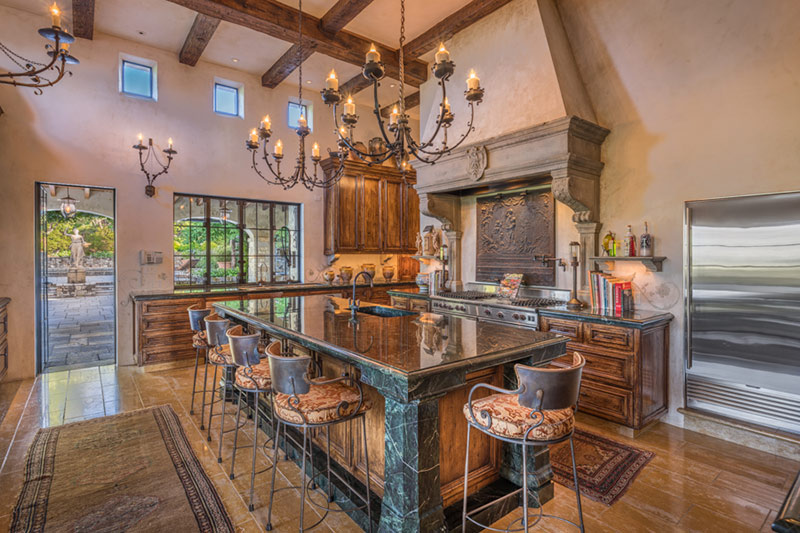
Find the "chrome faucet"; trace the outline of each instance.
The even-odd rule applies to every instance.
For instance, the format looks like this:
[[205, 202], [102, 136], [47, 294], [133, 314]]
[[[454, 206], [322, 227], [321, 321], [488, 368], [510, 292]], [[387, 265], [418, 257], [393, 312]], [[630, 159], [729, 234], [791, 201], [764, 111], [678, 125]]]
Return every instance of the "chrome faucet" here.
[[360, 301], [356, 300], [356, 286], [358, 278], [363, 274], [369, 282], [370, 287], [374, 287], [372, 276], [367, 272], [362, 270], [356, 274], [353, 278], [352, 293], [352, 297], [349, 301], [351, 311], [352, 319], [355, 319], [355, 315], [356, 311], [360, 305]]

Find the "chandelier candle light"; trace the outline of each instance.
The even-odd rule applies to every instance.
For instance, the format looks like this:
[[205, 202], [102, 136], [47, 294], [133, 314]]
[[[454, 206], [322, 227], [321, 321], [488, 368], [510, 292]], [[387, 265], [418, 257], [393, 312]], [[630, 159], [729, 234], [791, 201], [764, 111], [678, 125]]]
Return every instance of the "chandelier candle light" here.
[[[341, 143], [337, 152], [329, 152], [333, 156], [339, 158], [339, 169], [327, 177], [323, 172], [318, 178], [318, 167], [321, 157], [318, 143], [314, 143], [311, 150], [311, 160], [313, 164], [313, 173], [308, 173], [306, 165], [306, 156], [305, 139], [311, 132], [306, 118], [302, 113], [298, 120], [296, 131], [299, 138], [298, 154], [293, 172], [289, 174], [282, 172], [280, 166], [284, 156], [282, 140], [276, 140], [271, 157], [268, 148], [269, 141], [272, 134], [270, 116], [266, 115], [258, 128], [251, 131], [245, 147], [252, 152], [252, 168], [267, 183], [281, 186], [285, 189], [289, 189], [301, 182], [309, 191], [319, 187], [329, 187], [339, 180], [344, 169], [343, 162], [347, 155], [345, 148]], [[302, 58], [300, 58], [302, 47], [298, 46], [299, 67], [298, 72], [298, 102], [302, 104], [303, 76]], [[298, 7], [298, 45], [302, 45], [302, 0], [300, 0]], [[326, 91], [331, 87], [338, 91], [338, 82], [332, 70], [330, 75], [326, 80]], [[268, 172], [262, 172], [257, 165], [259, 156], [267, 166]]]
[[[43, 63], [27, 59], [13, 51], [1, 42], [0, 50], [15, 64], [22, 70], [18, 72], [10, 72], [0, 73], [0, 83], [16, 86], [34, 88], [35, 94], [40, 95], [43, 88], [55, 85], [67, 74], [72, 72], [66, 70], [66, 64], [79, 64], [78, 59], [69, 54], [69, 46], [76, 39], [62, 27], [61, 18], [61, 11], [55, 2], [50, 9], [52, 26], [37, 30], [40, 35], [53, 42], [53, 44], [46, 44], [45, 48], [50, 59], [47, 63]], [[42, 75], [50, 69], [56, 73], [55, 79], [50, 79]]]
[[[145, 174], [147, 181], [145, 192], [148, 197], [154, 197], [156, 190], [153, 184], [156, 178], [163, 174], [167, 173], [175, 154], [177, 154], [173, 147], [173, 142], [172, 138], [168, 138], [168, 148], [161, 151], [167, 155], [167, 161], [166, 166], [161, 162], [154, 146], [153, 139], [149, 137], [147, 146], [143, 144], [143, 136], [140, 132], [138, 135], [137, 144], [132, 147], [138, 151], [141, 171]], [[157, 170], [152, 172], [147, 169], [147, 164], [152, 157], [154, 163], [150, 165]]]
[[[362, 71], [363, 76], [373, 84], [374, 112], [382, 136], [386, 144], [385, 150], [377, 153], [370, 153], [357, 149], [353, 134], [358, 120], [351, 94], [344, 97], [339, 90], [339, 83], [332, 70], [321, 93], [323, 102], [331, 106], [340, 146], [370, 165], [379, 165], [393, 157], [402, 171], [406, 171], [412, 155], [423, 163], [432, 164], [461, 145], [473, 130], [474, 106], [480, 104], [485, 92], [480, 86], [480, 80], [472, 69], [466, 81], [465, 98], [469, 105], [469, 117], [466, 130], [453, 146], [448, 145], [448, 130], [455, 119], [447, 97], [446, 84], [454, 73], [455, 65], [443, 43], [436, 53], [432, 71], [442, 89], [442, 98], [434, 132], [428, 140], [419, 143], [413, 138], [405, 107], [404, 62], [405, 24], [405, 0], [401, 0], [399, 55], [399, 87], [397, 104], [393, 106], [388, 125], [384, 123], [378, 98], [379, 83], [385, 75], [385, 66], [374, 44], [367, 53]], [[444, 135], [439, 147], [434, 146], [441, 131]], [[344, 100], [343, 113], [339, 114], [338, 104]], [[341, 173], [341, 168], [334, 172]]]

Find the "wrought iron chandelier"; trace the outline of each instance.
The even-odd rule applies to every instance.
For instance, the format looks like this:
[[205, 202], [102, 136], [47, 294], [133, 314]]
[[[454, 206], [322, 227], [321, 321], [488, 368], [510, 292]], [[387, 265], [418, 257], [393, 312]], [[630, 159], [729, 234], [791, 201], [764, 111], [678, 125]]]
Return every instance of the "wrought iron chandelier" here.
[[[319, 187], [325, 188], [330, 186], [340, 178], [344, 168], [343, 162], [347, 155], [341, 143], [338, 152], [329, 152], [331, 156], [339, 159], [338, 169], [327, 175], [323, 171], [322, 176], [318, 176], [318, 168], [321, 157], [318, 143], [313, 144], [311, 152], [311, 160], [313, 164], [313, 172], [309, 174], [306, 164], [305, 138], [312, 132], [307, 124], [307, 118], [301, 114], [296, 131], [299, 138], [298, 154], [293, 172], [289, 174], [281, 172], [280, 166], [283, 158], [283, 145], [280, 139], [276, 141], [271, 158], [275, 161], [274, 167], [270, 160], [268, 145], [272, 133], [269, 115], [265, 116], [261, 122], [259, 128], [252, 130], [246, 144], [247, 149], [252, 152], [252, 168], [266, 182], [275, 185], [280, 185], [285, 189], [289, 189], [300, 183], [309, 190]], [[298, 85], [298, 101], [302, 106], [303, 82], [302, 48], [298, 45], [298, 71], [299, 78]], [[302, 45], [303, 34], [302, 29], [302, 0], [298, 1], [298, 44]], [[266, 163], [268, 172], [262, 172], [257, 165], [259, 156]], [[258, 154], [261, 146], [262, 152]]]
[[[331, 106], [340, 145], [370, 165], [381, 164], [393, 156], [402, 172], [407, 171], [411, 155], [424, 163], [432, 164], [461, 145], [473, 129], [474, 107], [482, 101], [484, 94], [479, 79], [472, 70], [467, 80], [467, 89], [464, 94], [469, 106], [469, 118], [466, 130], [453, 146], [448, 145], [448, 131], [454, 120], [447, 97], [446, 85], [454, 72], [455, 64], [442, 43], [436, 54], [432, 71], [442, 89], [442, 97], [435, 129], [429, 140], [419, 143], [413, 138], [405, 108], [404, 63], [405, 21], [405, 0], [400, 0], [399, 80], [398, 101], [390, 114], [388, 127], [384, 122], [378, 97], [378, 87], [385, 74], [384, 64], [380, 59], [380, 54], [373, 45], [366, 55], [366, 61], [362, 70], [363, 76], [373, 84], [374, 104], [374, 113], [386, 147], [375, 152], [366, 152], [357, 148], [353, 136], [358, 119], [352, 97], [348, 95], [341, 116], [338, 112], [338, 105], [343, 99], [334, 70], [326, 81], [326, 88], [322, 90], [322, 101]], [[434, 146], [441, 131], [443, 138], [439, 147]]]
[[[144, 145], [143, 140], [143, 136], [140, 132], [137, 144], [132, 147], [139, 152], [140, 169], [145, 174], [147, 181], [145, 192], [148, 197], [154, 197], [156, 189], [153, 184], [156, 178], [163, 174], [167, 173], [174, 156], [178, 152], [173, 149], [173, 142], [172, 138], [168, 138], [168, 148], [161, 151], [167, 155], [167, 161], [166, 165], [161, 162], [154, 146], [153, 139], [149, 137], [148, 145]], [[147, 165], [152, 156], [154, 164], [149, 165], [156, 169], [153, 173], [147, 169]]]
[[[40, 35], [53, 42], [53, 44], [46, 44], [45, 48], [50, 58], [48, 62], [43, 63], [28, 59], [14, 52], [7, 46], [0, 42], [0, 50], [15, 64], [22, 70], [18, 72], [10, 72], [0, 73], [0, 83], [15, 86], [34, 88], [34, 93], [38, 95], [43, 93], [42, 89], [56, 84], [67, 74], [73, 74], [65, 68], [67, 64], [79, 64], [78, 60], [69, 53], [69, 45], [74, 42], [75, 38], [61, 27], [61, 11], [55, 3], [50, 8], [52, 20], [52, 27], [38, 29]], [[46, 76], [47, 71], [52, 71], [56, 74], [53, 80], [49, 73]]]

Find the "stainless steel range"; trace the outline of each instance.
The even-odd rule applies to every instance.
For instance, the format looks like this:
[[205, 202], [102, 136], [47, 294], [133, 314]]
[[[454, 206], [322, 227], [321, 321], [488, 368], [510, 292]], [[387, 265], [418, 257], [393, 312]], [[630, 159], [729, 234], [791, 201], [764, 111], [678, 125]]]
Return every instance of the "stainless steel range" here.
[[538, 308], [564, 305], [568, 298], [568, 292], [554, 290], [522, 288], [517, 299], [500, 298], [496, 294], [497, 288], [495, 284], [468, 284], [468, 290], [453, 292], [446, 292], [431, 296], [431, 312], [471, 317], [483, 321], [514, 325], [531, 329], [538, 329]]

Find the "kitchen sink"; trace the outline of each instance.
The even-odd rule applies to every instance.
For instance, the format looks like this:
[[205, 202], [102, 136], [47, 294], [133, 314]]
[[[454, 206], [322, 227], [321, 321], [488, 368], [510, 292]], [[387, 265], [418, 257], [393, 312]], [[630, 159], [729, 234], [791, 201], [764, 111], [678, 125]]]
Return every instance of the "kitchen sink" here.
[[380, 306], [368, 306], [362, 307], [355, 308], [357, 312], [380, 317], [399, 317], [415, 315], [419, 313], [404, 310]]

